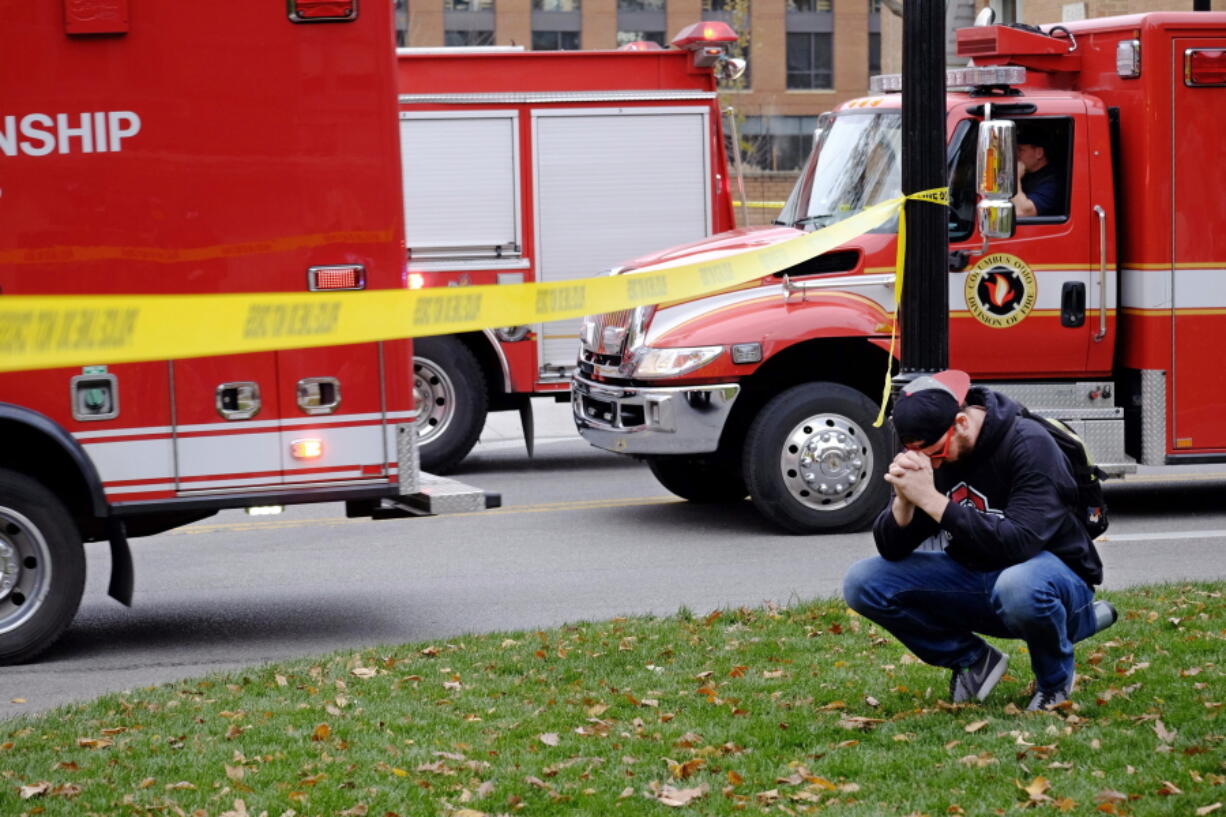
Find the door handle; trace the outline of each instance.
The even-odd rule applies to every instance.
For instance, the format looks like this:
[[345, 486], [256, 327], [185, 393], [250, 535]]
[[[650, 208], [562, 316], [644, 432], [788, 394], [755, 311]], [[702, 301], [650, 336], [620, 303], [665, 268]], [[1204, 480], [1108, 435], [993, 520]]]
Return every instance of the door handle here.
[[1065, 281], [1062, 288], [1061, 309], [1061, 325], [1068, 328], [1076, 328], [1084, 325], [1086, 317], [1086, 292], [1085, 283], [1078, 281]]
[[216, 408], [220, 416], [227, 420], [237, 420], [248, 419], [256, 415], [261, 407], [261, 401], [258, 383], [247, 381], [220, 384], [216, 390]]
[[1099, 326], [1097, 333], [1093, 337], [1094, 342], [1101, 342], [1107, 335], [1107, 243], [1106, 215], [1105, 209], [1100, 205], [1095, 205], [1093, 209], [1099, 220]]

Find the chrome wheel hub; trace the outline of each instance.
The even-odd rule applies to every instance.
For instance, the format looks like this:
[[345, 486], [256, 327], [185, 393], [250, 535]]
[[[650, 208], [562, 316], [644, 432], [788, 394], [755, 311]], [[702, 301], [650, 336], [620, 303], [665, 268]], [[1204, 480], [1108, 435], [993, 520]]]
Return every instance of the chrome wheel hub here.
[[851, 504], [868, 487], [868, 479], [873, 469], [872, 449], [864, 430], [852, 420], [839, 414], [823, 413], [807, 418], [795, 426], [785, 438], [780, 458], [781, 473], [785, 484], [793, 498], [811, 508], [823, 511], [837, 510]]
[[50, 589], [52, 569], [50, 549], [41, 531], [24, 515], [12, 508], [0, 507], [0, 633], [12, 631], [37, 613]]
[[418, 357], [414, 362], [414, 401], [419, 413], [417, 424], [419, 444], [425, 444], [442, 435], [454, 417], [455, 411], [455, 388], [449, 375], [432, 361]]
[[19, 555], [16, 547], [0, 532], [0, 600], [7, 598], [20, 579], [21, 575], [21, 568]]

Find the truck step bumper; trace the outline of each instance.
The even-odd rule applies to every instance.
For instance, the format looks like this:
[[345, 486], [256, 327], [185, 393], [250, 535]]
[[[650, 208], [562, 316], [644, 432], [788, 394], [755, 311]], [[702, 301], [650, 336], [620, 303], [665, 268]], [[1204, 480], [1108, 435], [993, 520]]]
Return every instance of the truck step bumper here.
[[739, 385], [729, 384], [689, 387], [624, 388], [595, 383], [577, 376], [572, 382], [572, 403], [575, 422], [581, 436], [594, 446], [617, 453], [630, 454], [698, 454], [716, 452], [723, 429], [740, 390]]
[[346, 515], [353, 516], [368, 516], [373, 519], [392, 519], [410, 517], [465, 513], [501, 507], [501, 494], [494, 492], [488, 492], [455, 480], [419, 471], [416, 491], [410, 494], [383, 498], [374, 507], [354, 508]]
[[436, 515], [469, 512], [501, 507], [501, 497], [499, 493], [488, 492], [453, 479], [422, 472], [419, 479], [417, 491], [400, 499], [419, 512]]

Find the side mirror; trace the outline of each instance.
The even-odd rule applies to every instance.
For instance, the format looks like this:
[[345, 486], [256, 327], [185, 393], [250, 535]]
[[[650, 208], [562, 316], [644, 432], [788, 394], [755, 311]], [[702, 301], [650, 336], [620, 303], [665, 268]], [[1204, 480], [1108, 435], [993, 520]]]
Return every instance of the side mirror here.
[[981, 199], [976, 208], [979, 233], [986, 239], [1003, 239], [1012, 237], [1015, 230], [1015, 211], [1012, 201], [1002, 200]]
[[1011, 199], [1015, 194], [1017, 178], [1015, 124], [1010, 120], [989, 120], [980, 123], [977, 147], [977, 189], [980, 199], [977, 209], [979, 229], [985, 239], [1013, 237], [1015, 216]]

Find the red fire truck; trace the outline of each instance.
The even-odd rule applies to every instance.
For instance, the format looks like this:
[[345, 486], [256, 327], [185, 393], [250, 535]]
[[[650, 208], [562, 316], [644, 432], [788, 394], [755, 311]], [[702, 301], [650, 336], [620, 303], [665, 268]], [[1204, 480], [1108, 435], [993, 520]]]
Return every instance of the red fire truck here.
[[[1226, 134], [1219, 121], [1226, 110], [1226, 13], [1152, 13], [1031, 29], [989, 25], [958, 31], [959, 49], [975, 66], [951, 73], [948, 85], [950, 363], [1045, 414], [1066, 420], [1087, 440], [1099, 463], [1118, 474], [1153, 465], [1226, 461], [1226, 392], [1216, 372], [1216, 337], [1226, 331]], [[882, 472], [892, 454], [886, 428], [874, 429], [891, 334], [897, 225], [893, 221], [837, 248], [748, 285], [695, 300], [590, 318], [584, 326], [581, 365], [574, 389], [575, 418], [582, 435], [598, 447], [644, 458], [663, 485], [690, 501], [723, 502], [750, 496], [763, 515], [791, 532], [861, 529], [887, 500]], [[820, 118], [812, 155], [775, 226], [729, 233], [633, 262], [626, 271], [698, 257], [729, 259], [828, 225], [899, 194], [901, 140], [899, 78], [881, 78], [881, 93], [849, 102]], [[1025, 171], [1039, 175], [1038, 145], [1055, 186], [1047, 209], [1030, 215], [1009, 201], [977, 201], [977, 136], [1012, 121]], [[1008, 176], [1015, 168], [1012, 150], [995, 156]]]
[[[726, 49], [737, 37], [726, 24], [716, 22], [687, 27], [666, 49], [569, 52], [527, 52], [513, 48], [403, 49], [399, 52], [400, 130], [411, 286], [453, 286], [563, 281], [589, 275], [661, 246], [696, 240], [734, 226], [715, 75], [730, 68]], [[530, 452], [532, 447], [531, 396], [567, 398], [576, 355], [578, 319], [419, 339], [415, 346], [414, 385], [421, 412], [419, 443], [423, 468], [440, 474], [452, 469], [467, 455], [483, 429], [488, 411], [519, 410]]]
[[[8, 78], [0, 97], [0, 311], [7, 296], [291, 292], [403, 288], [404, 280], [401, 185], [386, 170], [399, 164], [391, 4], [337, 0], [258, 4], [229, 0], [202, 8], [177, 3], [81, 2], [18, 4], [7, 9], [0, 33], [0, 74]], [[417, 470], [409, 340], [338, 347], [141, 363], [110, 364], [104, 351], [87, 366], [0, 374], [0, 663], [26, 661], [52, 642], [70, 622], [82, 596], [85, 566], [82, 541], [110, 541], [112, 559], [111, 594], [127, 605], [132, 596], [132, 565], [127, 542], [208, 516], [223, 508], [344, 500], [351, 516], [392, 516], [411, 511], [484, 508], [485, 496], [457, 483], [430, 481]]]

